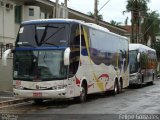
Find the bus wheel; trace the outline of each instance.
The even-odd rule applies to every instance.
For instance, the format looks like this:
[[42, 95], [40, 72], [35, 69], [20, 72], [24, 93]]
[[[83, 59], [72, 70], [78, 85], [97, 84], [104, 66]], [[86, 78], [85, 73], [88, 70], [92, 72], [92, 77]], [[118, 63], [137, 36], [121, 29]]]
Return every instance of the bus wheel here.
[[153, 73], [152, 80], [153, 81], [149, 82], [150, 85], [154, 85], [154, 75]]
[[140, 82], [139, 87], [142, 88], [143, 87], [143, 83], [142, 79], [139, 79]]
[[118, 94], [118, 84], [116, 80], [114, 84], [114, 90], [113, 88], [112, 94], [114, 95]]
[[121, 80], [119, 83], [118, 89], [118, 93], [121, 93], [123, 88], [123, 84]]
[[142, 74], [141, 76], [138, 80], [140, 81], [139, 87], [142, 88], [143, 87], [144, 77]]
[[87, 88], [86, 84], [83, 83], [81, 86], [80, 97], [79, 98], [80, 102], [85, 102], [87, 98]]
[[41, 104], [43, 101], [43, 99], [34, 99], [34, 103], [37, 104]]
[[150, 85], [154, 85], [154, 80], [150, 81], [152, 82], [149, 82]]

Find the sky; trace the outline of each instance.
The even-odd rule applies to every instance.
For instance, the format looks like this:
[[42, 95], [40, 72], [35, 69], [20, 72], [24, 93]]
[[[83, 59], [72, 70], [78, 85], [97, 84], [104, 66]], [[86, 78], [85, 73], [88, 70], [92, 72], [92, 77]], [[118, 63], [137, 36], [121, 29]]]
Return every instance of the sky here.
[[[130, 19], [130, 15], [129, 13], [124, 15], [122, 13], [125, 9], [126, 11], [126, 6], [127, 2], [126, 1], [128, 0], [99, 0], [99, 2], [98, 9], [99, 9], [108, 1], [109, 1], [104, 8], [99, 11], [99, 14], [103, 15], [103, 20], [107, 22], [111, 22], [109, 21], [113, 20], [117, 22], [121, 22], [123, 25], [125, 20], [128, 16], [129, 18]], [[83, 13], [86, 14], [89, 12], [94, 12], [94, 0], [69, 0], [68, 3], [68, 7], [75, 10]], [[151, 11], [158, 11], [156, 12], [160, 14], [160, 0], [150, 0], [149, 4], [148, 2], [148, 7], [149, 7]], [[59, 0], [59, 3], [64, 3], [64, 0]], [[51, 0], [54, 2], [55, 2], [55, 0]], [[130, 24], [130, 20], [128, 21]]]

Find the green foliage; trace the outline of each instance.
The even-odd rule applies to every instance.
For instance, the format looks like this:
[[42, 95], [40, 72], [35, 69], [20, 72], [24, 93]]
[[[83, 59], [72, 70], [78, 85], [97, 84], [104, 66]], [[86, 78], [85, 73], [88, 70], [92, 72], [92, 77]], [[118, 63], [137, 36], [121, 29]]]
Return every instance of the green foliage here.
[[111, 19], [110, 24], [117, 26], [121, 26], [119, 25], [123, 23], [120, 22], [117, 22], [113, 20], [112, 21]]
[[[100, 14], [99, 13], [97, 17], [98, 19], [99, 20], [103, 20], [103, 16]], [[90, 12], [86, 13], [91, 17], [94, 18], [94, 13]]]
[[145, 44], [146, 44], [148, 39], [149, 39], [150, 36], [152, 43], [152, 45], [155, 41], [156, 43], [156, 34], [159, 33], [160, 33], [159, 23], [160, 25], [159, 14], [155, 11], [151, 12], [148, 12], [144, 19], [144, 21], [141, 28], [142, 28], [142, 30], [144, 41], [143, 39], [144, 43]]
[[[155, 42], [156, 38], [155, 38], [157, 33], [160, 33], [159, 23], [160, 25], [159, 15], [156, 11], [148, 12], [149, 9], [147, 5], [150, 0], [127, 0], [126, 11], [124, 12], [131, 12], [131, 16], [132, 20], [131, 19], [132, 25], [132, 32], [133, 30], [131, 37], [132, 42], [136, 42], [135, 41], [133, 37], [138, 35], [139, 41], [141, 43], [146, 45], [150, 37], [151, 39], [151, 45]], [[143, 21], [142, 26], [141, 24], [141, 22], [142, 18], [144, 22]], [[140, 35], [138, 34], [142, 33], [142, 35]], [[140, 27], [141, 26], [141, 29], [139, 29]], [[142, 31], [139, 31], [140, 30]]]
[[156, 50], [157, 56], [157, 57], [160, 61], [160, 42], [155, 42], [152, 44], [152, 48]]
[[135, 21], [139, 16], [138, 14], [140, 13], [141, 15], [145, 15], [148, 9], [147, 2], [148, 4], [149, 0], [127, 0], [126, 11], [127, 12], [132, 12], [132, 17]]

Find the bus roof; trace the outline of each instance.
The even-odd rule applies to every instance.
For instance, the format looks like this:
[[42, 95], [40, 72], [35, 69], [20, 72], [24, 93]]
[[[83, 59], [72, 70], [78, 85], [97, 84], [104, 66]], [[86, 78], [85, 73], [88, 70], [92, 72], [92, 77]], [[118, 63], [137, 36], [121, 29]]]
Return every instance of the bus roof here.
[[133, 44], [129, 44], [129, 50], [150, 50], [155, 52], [155, 49], [153, 49], [149, 47], [142, 44], [135, 44], [131, 43]]
[[72, 19], [38, 19], [34, 20], [31, 20], [22, 22], [22, 24], [34, 24], [43, 23], [41, 24], [46, 23], [50, 22], [50, 23], [54, 22], [61, 23], [69, 23], [73, 22], [78, 23], [83, 22], [83, 21]]
[[128, 40], [127, 37], [119, 35], [115, 33], [109, 31], [108, 29], [93, 23], [87, 23], [83, 21], [74, 19], [36, 19], [38, 20], [33, 20], [25, 21], [21, 24], [39, 24], [50, 23], [54, 22], [61, 23], [76, 23], [84, 25], [94, 29], [98, 30], [111, 34], [115, 36], [120, 37], [124, 39]]

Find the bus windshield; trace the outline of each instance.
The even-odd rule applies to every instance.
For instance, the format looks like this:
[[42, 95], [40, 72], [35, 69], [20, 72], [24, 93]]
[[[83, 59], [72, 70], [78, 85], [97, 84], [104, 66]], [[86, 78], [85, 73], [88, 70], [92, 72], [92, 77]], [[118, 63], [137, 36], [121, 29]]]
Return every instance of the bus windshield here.
[[130, 68], [130, 74], [137, 72], [138, 72], [138, 66], [137, 57], [138, 51], [136, 50], [132, 50], [130, 51], [129, 52], [129, 60], [130, 64], [129, 62]]
[[64, 65], [63, 60], [63, 56], [64, 50], [27, 50], [23, 51], [16, 51], [14, 55], [14, 62], [13, 68], [14, 66], [13, 76], [15, 80], [17, 79], [31, 81], [38, 80], [42, 81], [49, 80], [65, 79], [67, 76], [67, 69]]
[[68, 34], [69, 26], [68, 24], [60, 23], [62, 24], [54, 23], [48, 23], [46, 24], [32, 24], [22, 25], [20, 28], [16, 43], [16, 46], [28, 46], [33, 47], [42, 46], [67, 46], [68, 44]]

